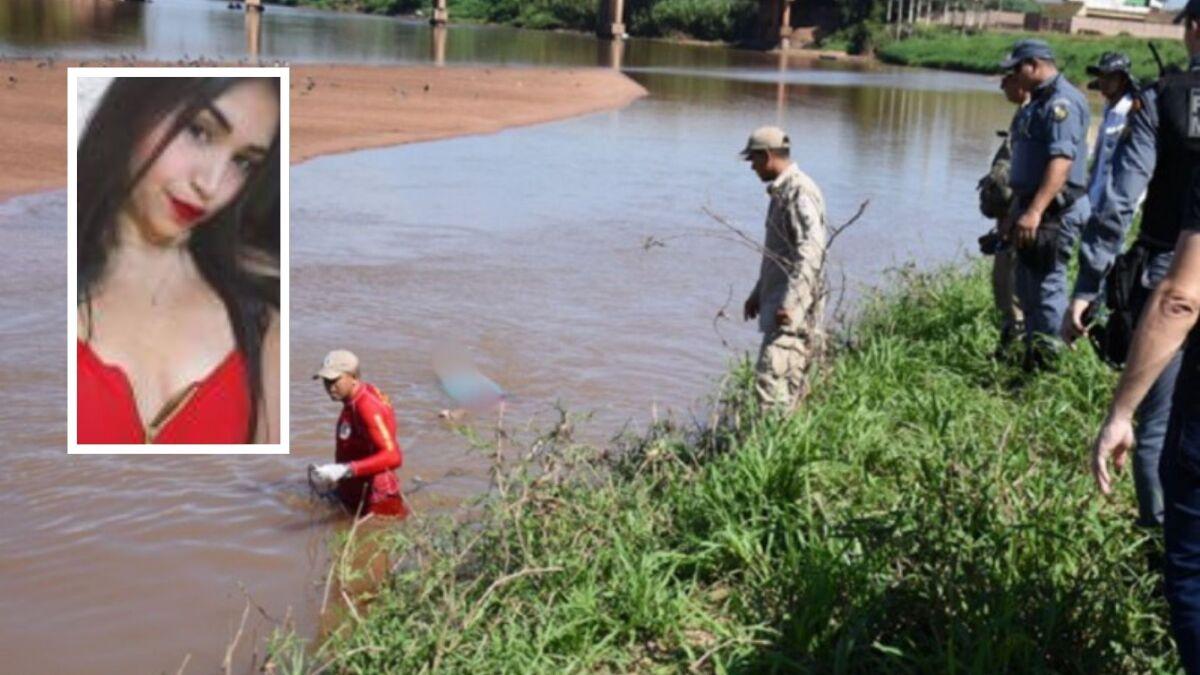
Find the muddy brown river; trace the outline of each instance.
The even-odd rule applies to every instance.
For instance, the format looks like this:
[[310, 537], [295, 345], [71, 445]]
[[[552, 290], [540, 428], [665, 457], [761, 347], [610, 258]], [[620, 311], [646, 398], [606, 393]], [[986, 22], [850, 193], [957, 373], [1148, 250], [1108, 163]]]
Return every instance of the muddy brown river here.
[[[262, 56], [298, 61], [475, 63], [620, 66], [651, 93], [626, 109], [494, 134], [323, 157], [293, 168], [291, 216], [291, 456], [242, 457], [67, 456], [65, 452], [66, 332], [66, 192], [55, 191], [0, 201], [0, 345], [7, 386], [0, 388], [0, 425], [5, 453], [0, 475], [0, 647], [6, 673], [174, 673], [188, 654], [188, 673], [217, 672], [248, 596], [255, 604], [236, 662], [245, 666], [266, 633], [289, 612], [302, 634], [315, 632], [329, 535], [345, 522], [309, 501], [304, 465], [330, 457], [336, 407], [308, 377], [324, 352], [338, 346], [359, 352], [367, 379], [393, 395], [407, 460], [402, 473], [419, 511], [446, 511], [487, 490], [487, 463], [434, 415], [447, 404], [429, 364], [434, 347], [455, 342], [512, 395], [506, 424], [534, 429], [555, 423], [559, 406], [579, 415], [579, 435], [596, 442], [669, 414], [686, 421], [705, 414], [706, 399], [731, 362], [757, 346], [757, 335], [736, 316], [757, 270], [757, 253], [731, 239], [706, 208], [758, 237], [767, 201], [762, 185], [736, 156], [750, 128], [776, 122], [792, 131], [795, 159], [824, 189], [831, 223], [841, 223], [869, 199], [864, 217], [837, 240], [831, 254], [832, 279], [845, 293], [849, 313], [866, 289], [889, 285], [888, 269], [911, 262], [921, 269], [963, 261], [986, 225], [976, 211], [974, 188], [1011, 113], [989, 77], [781, 59], [774, 55], [634, 40], [618, 56], [589, 36], [452, 26], [439, 53], [424, 23], [271, 8], [261, 23]], [[160, 0], [154, 4], [71, 2], [52, 10], [38, 1], [0, 0], [0, 54], [242, 58], [247, 44], [242, 16], [205, 0]], [[733, 319], [713, 319], [724, 306]]]

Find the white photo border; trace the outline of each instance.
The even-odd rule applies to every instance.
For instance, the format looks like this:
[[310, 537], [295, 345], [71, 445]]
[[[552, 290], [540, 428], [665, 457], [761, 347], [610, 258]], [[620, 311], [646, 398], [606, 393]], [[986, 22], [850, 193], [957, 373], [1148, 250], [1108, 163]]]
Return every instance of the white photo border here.
[[[231, 454], [240, 455], [289, 454], [290, 398], [290, 285], [289, 281], [290, 183], [290, 69], [282, 67], [69, 67], [67, 93], [68, 216], [67, 223], [68, 309], [67, 454], [119, 454], [194, 455]], [[280, 296], [279, 318], [280, 338], [280, 443], [226, 445], [218, 444], [140, 445], [126, 444], [78, 444], [77, 377], [78, 303], [77, 274], [77, 144], [80, 133], [78, 115], [78, 79], [92, 77], [275, 77], [280, 79]]]

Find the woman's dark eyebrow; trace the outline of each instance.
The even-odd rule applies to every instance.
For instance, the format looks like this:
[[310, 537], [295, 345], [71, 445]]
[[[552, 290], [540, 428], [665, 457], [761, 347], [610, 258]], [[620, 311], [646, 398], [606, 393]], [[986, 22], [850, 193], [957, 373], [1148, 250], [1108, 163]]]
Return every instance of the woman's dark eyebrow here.
[[[226, 116], [211, 102], [207, 102], [203, 109], [211, 114], [226, 133], [232, 132], [232, 125]], [[269, 153], [266, 147], [258, 145], [253, 145], [248, 148], [249, 151], [261, 157], [265, 157]]]
[[206, 102], [204, 105], [204, 110], [208, 111], [224, 129], [226, 133], [231, 132], [232, 130], [232, 126], [227, 117], [211, 102]]

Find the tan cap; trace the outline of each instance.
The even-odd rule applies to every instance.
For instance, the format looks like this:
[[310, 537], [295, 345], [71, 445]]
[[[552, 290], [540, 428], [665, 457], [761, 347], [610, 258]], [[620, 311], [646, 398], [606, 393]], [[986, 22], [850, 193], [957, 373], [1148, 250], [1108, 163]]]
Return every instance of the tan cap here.
[[786, 132], [776, 126], [764, 126], [755, 130], [750, 136], [745, 147], [740, 154], [741, 158], [748, 159], [752, 151], [783, 149], [790, 149], [790, 140]]
[[324, 358], [321, 367], [313, 377], [315, 379], [320, 378], [332, 380], [337, 378], [344, 374], [353, 374], [357, 372], [359, 367], [359, 360], [356, 355], [349, 351], [340, 349], [329, 352]]

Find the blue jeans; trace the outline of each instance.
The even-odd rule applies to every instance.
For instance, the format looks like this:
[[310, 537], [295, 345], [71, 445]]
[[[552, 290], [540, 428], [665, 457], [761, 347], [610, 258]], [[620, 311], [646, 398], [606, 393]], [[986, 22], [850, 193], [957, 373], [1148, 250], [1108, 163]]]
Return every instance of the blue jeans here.
[[[1161, 525], [1163, 521], [1163, 499], [1159, 471], [1160, 456], [1168, 428], [1172, 397], [1182, 358], [1182, 352], [1176, 354], [1153, 384], [1135, 413], [1135, 428], [1136, 448], [1133, 460], [1135, 486], [1138, 504], [1138, 525], [1150, 527]], [[1148, 259], [1142, 286], [1148, 289], [1146, 294], [1136, 299], [1132, 306], [1135, 316], [1140, 316], [1149, 297], [1149, 289], [1153, 289], [1164, 277], [1172, 261], [1173, 250], [1151, 255]]]
[[1172, 630], [1182, 663], [1190, 675], [1200, 674], [1200, 377], [1197, 372], [1200, 359], [1200, 345], [1192, 345], [1185, 355], [1173, 404], [1173, 408], [1160, 468], [1160, 476], [1164, 492], [1165, 576], [1164, 591], [1170, 607]]
[[1062, 221], [1057, 241], [1057, 257], [1054, 266], [1047, 272], [1041, 272], [1031, 269], [1018, 258], [1016, 269], [1016, 289], [1019, 301], [1025, 317], [1025, 342], [1030, 347], [1038, 338], [1055, 345], [1068, 300], [1067, 275], [1069, 261], [1083, 226], [1090, 214], [1090, 204], [1084, 196], [1078, 200], [1062, 214]]

